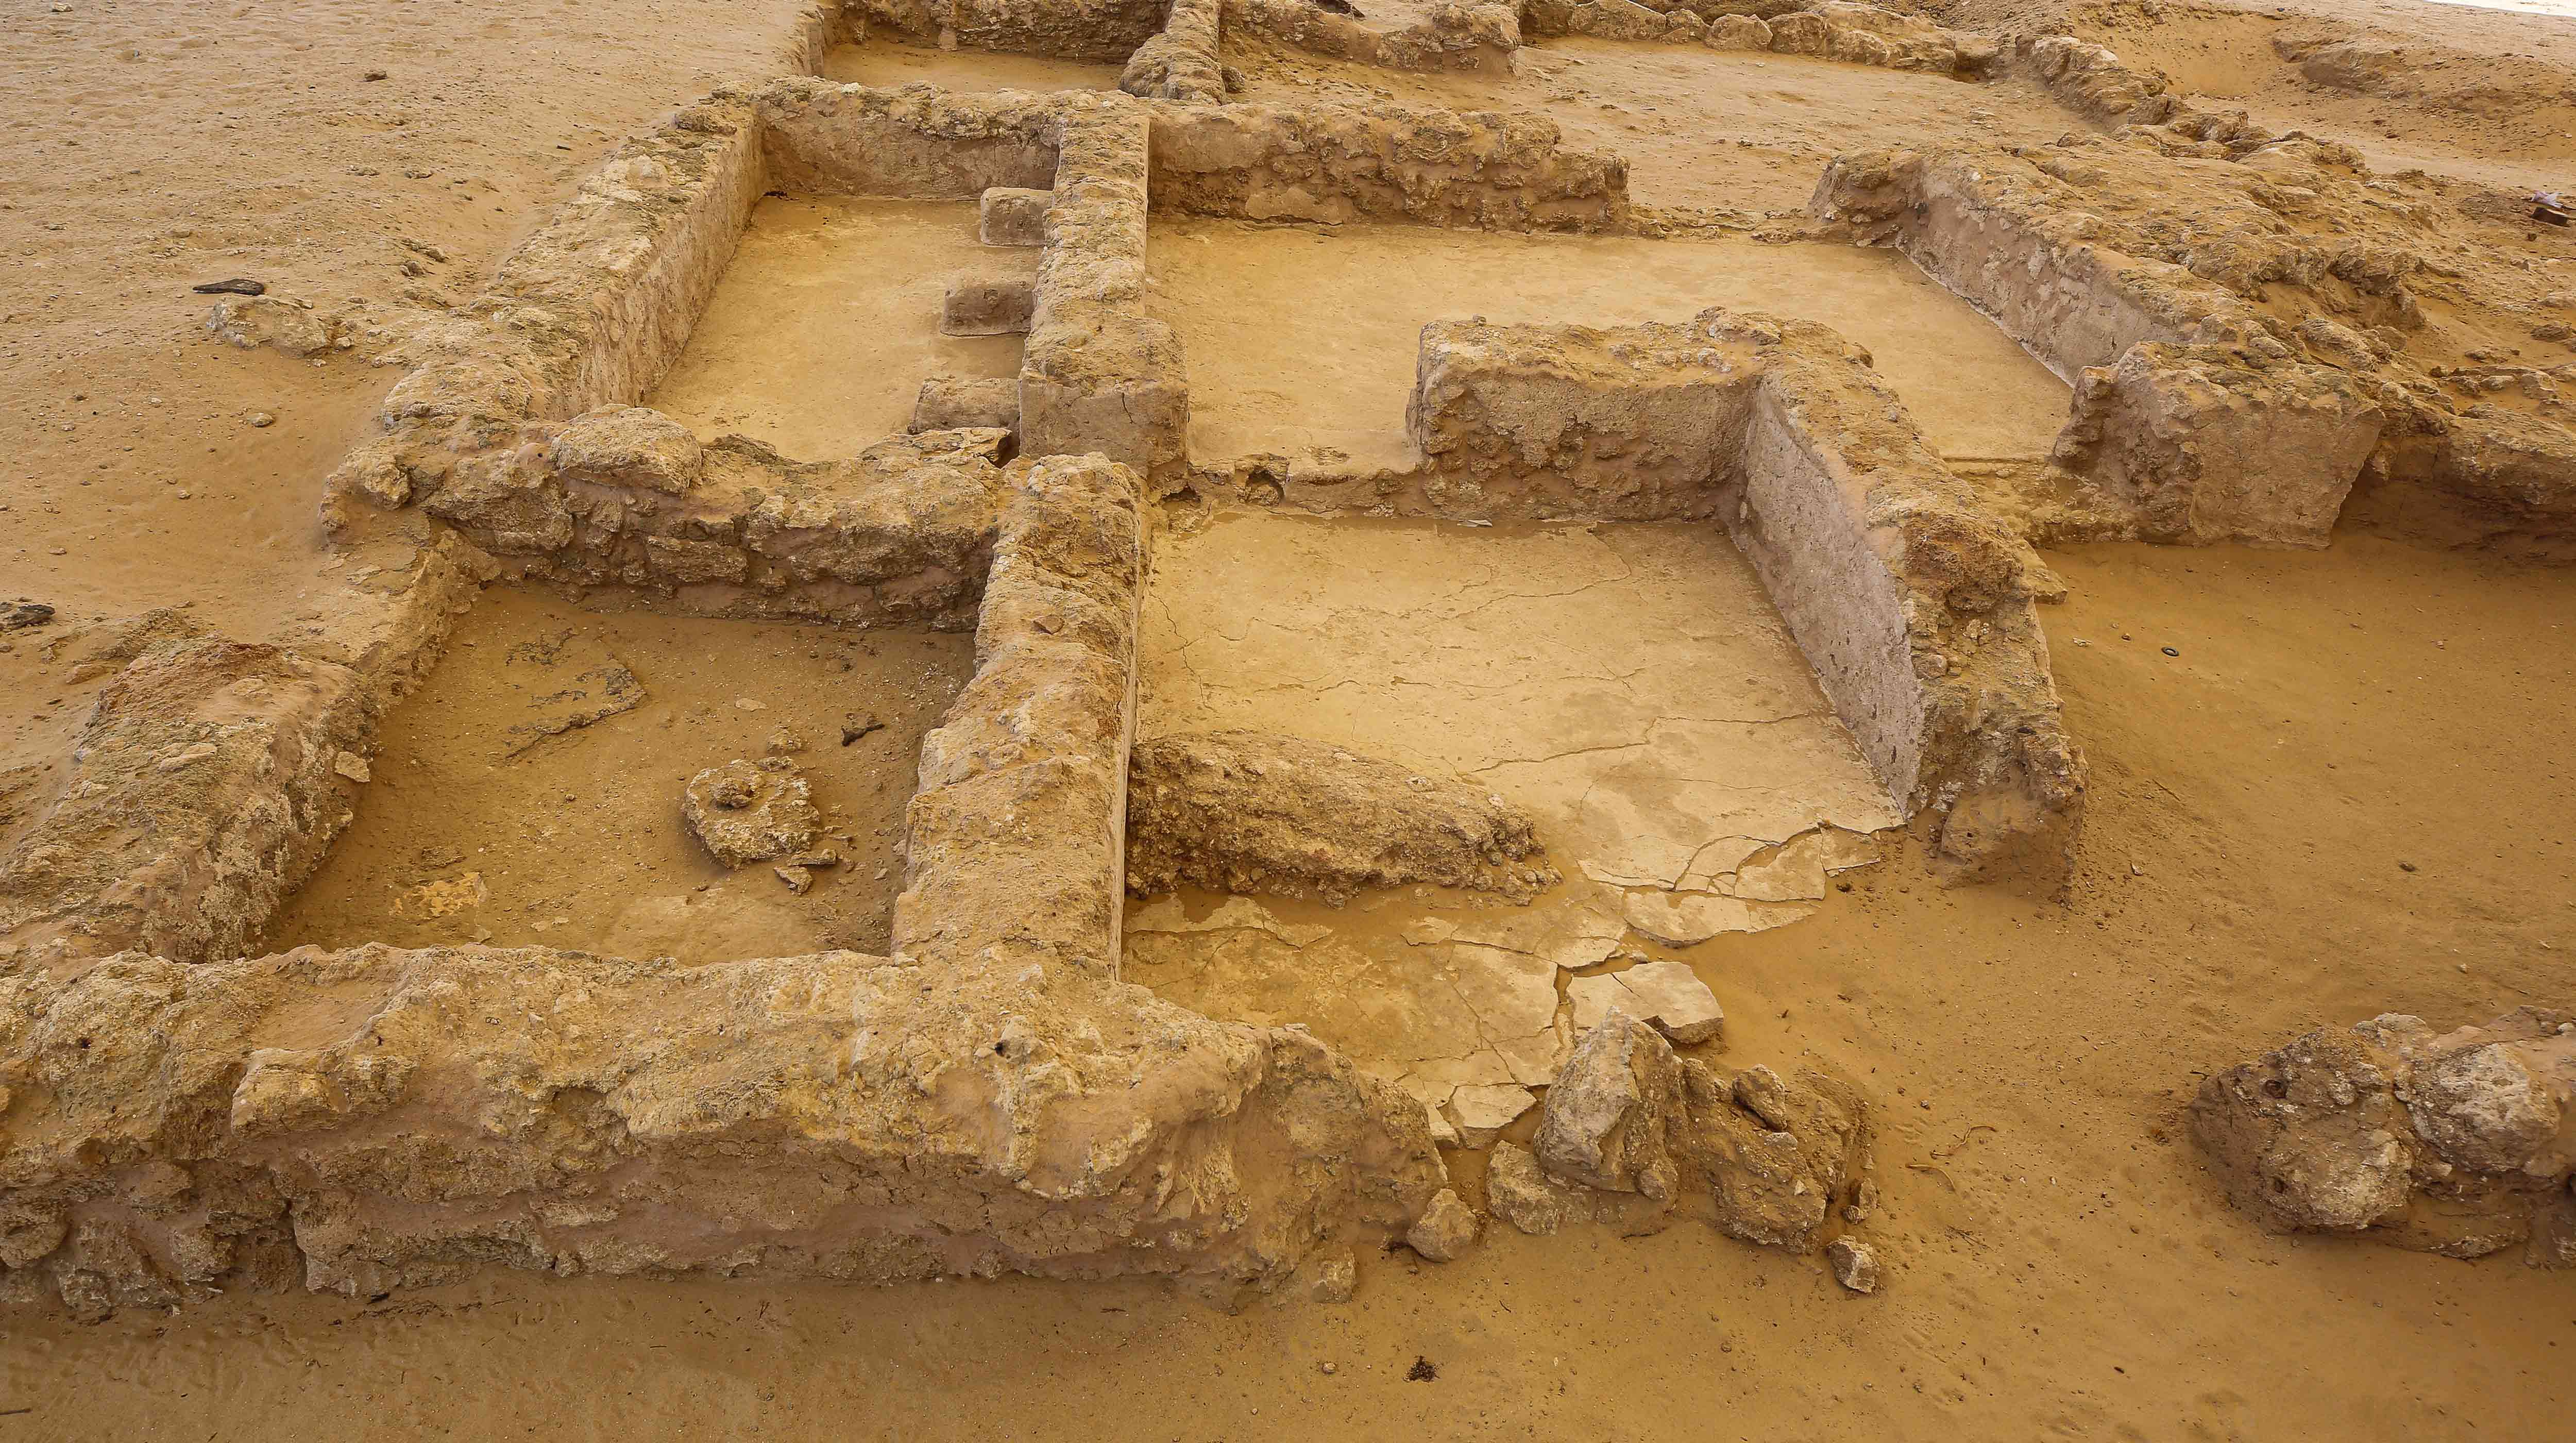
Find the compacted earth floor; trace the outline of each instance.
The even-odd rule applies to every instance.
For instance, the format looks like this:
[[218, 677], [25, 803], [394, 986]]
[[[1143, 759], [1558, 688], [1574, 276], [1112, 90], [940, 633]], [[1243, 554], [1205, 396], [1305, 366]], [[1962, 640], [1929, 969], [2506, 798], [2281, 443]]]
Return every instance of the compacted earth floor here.
[[[428, 683], [389, 715], [359, 811], [318, 872], [271, 923], [268, 945], [538, 945], [703, 963], [840, 948], [882, 953], [900, 880], [900, 823], [913, 789], [919, 744], [972, 671], [971, 638], [962, 634], [744, 622], [587, 610], [548, 596], [494, 589], [484, 594]], [[686, 827], [681, 798], [689, 778], [707, 767], [780, 756], [807, 779], [824, 828], [815, 844], [839, 857], [797, 895], [766, 863], [726, 869]]]
[[1025, 278], [1035, 272], [1036, 249], [987, 247], [978, 240], [975, 204], [835, 197], [765, 200], [756, 208], [738, 250], [678, 362], [647, 402], [713, 438], [729, 432], [749, 435], [803, 461], [846, 456], [907, 427], [922, 380], [940, 374], [979, 378], [1017, 375], [1023, 350], [1020, 336], [952, 337], [940, 331], [943, 298], [951, 283], [966, 273]]
[[[1654, 1237], [1496, 1232], [1458, 1264], [1369, 1255], [1349, 1305], [1257, 1304], [1229, 1316], [1148, 1281], [918, 1285], [602, 1282], [501, 1274], [375, 1300], [294, 1294], [203, 1298], [179, 1316], [0, 1317], [0, 1426], [43, 1439], [745, 1436], [1330, 1438], [2462, 1440], [2558, 1438], [2576, 1407], [2576, 1283], [2499, 1258], [2468, 1264], [2340, 1239], [2270, 1237], [2223, 1203], [2182, 1131], [2198, 1079], [2299, 1032], [2396, 1008], [2447, 1024], [2568, 999], [2576, 930], [2576, 735], [2567, 691], [2576, 575], [2350, 537], [2319, 554], [2099, 546], [2049, 552], [2071, 598], [2044, 613], [2068, 720], [2091, 765], [2085, 850], [2065, 903], [1935, 888], [1905, 844], [1796, 922], [1713, 938], [1683, 955], [1725, 1001], [1728, 1060], [1825, 1063], [1866, 1086], [1875, 1110], [1887, 1288], [1854, 1299], [1812, 1261], [1734, 1244], [1689, 1217]], [[72, 620], [191, 601], [206, 624], [253, 636], [296, 614], [326, 555], [312, 517], [321, 482], [400, 374], [403, 328], [459, 299], [619, 135], [722, 82], [763, 79], [797, 63], [802, 5], [615, 0], [538, 11], [481, 0], [246, 3], [215, 12], [10, 0], [0, 57], [11, 100], [0, 237], [16, 286], [0, 303], [2, 592], [54, 600]], [[1970, 133], [1984, 107], [1997, 137], [2049, 138], [2074, 122], [2003, 90], [1828, 64], [1717, 57], [1811, 101], [1705, 87], [1702, 111], [1670, 114], [1645, 81], [1552, 103], [1566, 129], [1634, 148], [1644, 198], [1756, 212], [1796, 207], [1832, 148]], [[557, 602], [488, 596], [477, 627], [518, 606], [627, 662], [649, 700], [531, 754], [530, 767], [565, 765], [658, 715], [764, 699], [729, 646], [782, 688], [850, 643], [779, 626], [662, 645]], [[495, 810], [472, 839], [427, 809], [417, 847], [524, 849], [555, 825], [567, 870], [664, 827], [687, 759], [658, 757]], [[2481, 73], [2448, 60], [2445, 73], [2371, 101], [2274, 84], [2259, 103], [2353, 125], [2377, 118], [2434, 168], [2549, 169], [2566, 141], [2449, 102]], [[2498, 76], [2576, 59], [2567, 24], [2401, 0], [2289, 0], [2266, 21], [2369, 27], [2494, 58]], [[363, 344], [315, 365], [207, 340], [193, 283], [235, 275], [361, 314]], [[2224, 8], [1958, 1], [1954, 22], [2044, 12], [2159, 64], [2245, 24]], [[10, 757], [48, 755], [97, 683], [68, 681], [24, 638], [0, 641]], [[946, 84], [1028, 85], [1044, 65], [927, 52]], [[765, 741], [777, 710], [671, 724], [719, 753]], [[1683, 50], [1568, 41], [1545, 50], [1699, 74], [1714, 68]], [[354, 838], [410, 803], [392, 737]], [[417, 873], [346, 889], [372, 929]], [[497, 716], [417, 745], [488, 746]], [[1257, 95], [1300, 96], [1234, 49]], [[1451, 84], [1349, 71], [1394, 95]], [[1278, 694], [1324, 725], [1301, 672]], [[0, 809], [49, 783], [0, 776]], [[633, 804], [594, 812], [611, 783]]]

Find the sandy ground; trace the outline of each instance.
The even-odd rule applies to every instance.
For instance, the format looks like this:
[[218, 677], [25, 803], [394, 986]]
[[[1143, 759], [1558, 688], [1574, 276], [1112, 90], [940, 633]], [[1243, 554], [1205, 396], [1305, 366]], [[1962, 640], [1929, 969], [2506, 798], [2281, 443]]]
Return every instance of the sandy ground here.
[[[2497, 1259], [2470, 1265], [2339, 1240], [2266, 1237], [2223, 1204], [2180, 1133], [2181, 1108], [2198, 1078], [2307, 1028], [2400, 1008], [2446, 1024], [2567, 997], [2576, 932], [2576, 731], [2566, 695], [2576, 576], [2350, 537], [2323, 554], [2101, 547], [2050, 554], [2073, 598], [2046, 614], [2069, 723], [2093, 765], [2086, 851], [2068, 905], [1936, 889], [1900, 854], [1806, 920], [1690, 953], [1728, 1009], [1730, 1060], [1819, 1060], [1864, 1083], [1877, 1107], [1889, 1289], [1866, 1301], [1842, 1294], [1815, 1264], [1731, 1243], [1691, 1220], [1652, 1237], [1500, 1235], [1447, 1268], [1370, 1257], [1353, 1304], [1214, 1311], [1151, 1284], [645, 1285], [501, 1277], [374, 1302], [295, 1295], [208, 1299], [181, 1317], [0, 1318], [0, 1427], [41, 1439], [492, 1436], [1247, 1437], [2552, 1439], [2576, 1407], [2576, 1281]], [[770, 73], [794, 26], [790, 7], [626, 0], [538, 15], [470, 0], [238, 6], [200, 15], [87, 0], [0, 0], [10, 151], [0, 163], [0, 240], [18, 285], [0, 305], [3, 590], [46, 596], [76, 615], [193, 598], [211, 623], [248, 631], [290, 611], [315, 544], [316, 484], [397, 372], [365, 365], [374, 343], [315, 367], [204, 340], [190, 282], [246, 273], [324, 304], [359, 295], [390, 340], [404, 316], [466, 292], [614, 135], [725, 77]], [[1951, 124], [1889, 100], [1883, 72], [1816, 66], [1848, 113], [1821, 128], [1796, 104], [1743, 102], [1737, 127], [1781, 162], [1726, 144], [1706, 186], [1746, 209], [1796, 205], [1829, 145]], [[2335, 0], [2333, 16], [2450, 44], [2576, 64], [2568, 23], [2383, 0]], [[14, 738], [56, 735], [84, 695], [26, 688], [25, 646], [0, 655]], [[2441, 142], [2462, 166], [2522, 144], [2503, 121]]]
[[[802, 31], [801, 6], [780, 0], [626, 0], [612, 8], [457, 0], [260, 0], [189, 12], [116, 0], [0, 0], [0, 117], [0, 252], [13, 262], [0, 309], [1, 503], [0, 566], [9, 587], [82, 615], [193, 600], [216, 627], [255, 635], [294, 599], [293, 578], [319, 563], [318, 488], [402, 371], [368, 365], [424, 316], [475, 293], [505, 251], [625, 132], [716, 84], [777, 74]], [[318, 364], [225, 347], [202, 330], [211, 302], [188, 287], [237, 275], [363, 321], [359, 346]]]
[[[268, 946], [434, 945], [470, 940], [712, 962], [844, 948], [882, 954], [900, 881], [900, 820], [913, 788], [919, 744], [972, 670], [971, 638], [962, 634], [755, 623], [583, 610], [554, 597], [487, 591], [426, 686], [386, 720], [366, 803], [318, 872], [271, 923]], [[815, 844], [840, 858], [797, 896], [763, 863], [728, 871], [687, 831], [680, 804], [687, 780], [705, 767], [781, 754], [807, 779], [824, 829]]]
[[1405, 403], [1415, 384], [1421, 327], [1430, 320], [1482, 316], [1496, 323], [1684, 321], [1713, 304], [1823, 321], [1864, 346], [1940, 452], [1955, 457], [2041, 459], [2066, 419], [2069, 389], [1970, 306], [1932, 283], [1894, 251], [1732, 239], [1673, 241], [1441, 231], [1418, 227], [1257, 226], [1233, 221], [1160, 220], [1153, 226], [1149, 259], [1157, 301], [1184, 341], [1192, 393], [1191, 458], [1203, 467], [1255, 452], [1302, 453], [1326, 446], [1349, 454], [1353, 470], [1410, 467], [1417, 459], [1404, 433]]
[[769, 443], [801, 461], [850, 455], [907, 427], [921, 382], [931, 376], [1010, 377], [1020, 370], [1021, 336], [949, 337], [939, 331], [942, 301], [951, 282], [966, 275], [1024, 278], [1035, 274], [1036, 249], [988, 247], [978, 242], [976, 205], [842, 197], [816, 200], [768, 199], [756, 208], [740, 249], [674, 369], [646, 402], [690, 424], [708, 439], [733, 431]]

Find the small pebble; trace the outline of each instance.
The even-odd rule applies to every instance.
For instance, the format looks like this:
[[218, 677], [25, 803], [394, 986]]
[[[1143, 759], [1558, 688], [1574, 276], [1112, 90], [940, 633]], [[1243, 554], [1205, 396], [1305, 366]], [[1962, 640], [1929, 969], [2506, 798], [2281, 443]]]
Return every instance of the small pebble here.
[[276, 419], [273, 414], [264, 412], [255, 412], [248, 419], [248, 423], [255, 428], [265, 428], [274, 424]]

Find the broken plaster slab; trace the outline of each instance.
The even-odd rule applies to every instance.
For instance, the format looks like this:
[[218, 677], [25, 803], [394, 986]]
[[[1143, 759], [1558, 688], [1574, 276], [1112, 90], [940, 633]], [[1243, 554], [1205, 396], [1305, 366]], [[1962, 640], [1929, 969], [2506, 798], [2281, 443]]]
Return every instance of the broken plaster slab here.
[[1677, 961], [1651, 961], [1617, 972], [1570, 980], [1568, 987], [1575, 1033], [1580, 1037], [1596, 1027], [1614, 1006], [1629, 1016], [1641, 1019], [1678, 1045], [1692, 1045], [1716, 1038], [1723, 1026], [1723, 1012], [1711, 990], [1687, 964]]
[[1463, 1086], [1456, 1088], [1448, 1104], [1456, 1119], [1457, 1132], [1468, 1146], [1485, 1147], [1538, 1102], [1536, 1096], [1526, 1088], [1515, 1084]]

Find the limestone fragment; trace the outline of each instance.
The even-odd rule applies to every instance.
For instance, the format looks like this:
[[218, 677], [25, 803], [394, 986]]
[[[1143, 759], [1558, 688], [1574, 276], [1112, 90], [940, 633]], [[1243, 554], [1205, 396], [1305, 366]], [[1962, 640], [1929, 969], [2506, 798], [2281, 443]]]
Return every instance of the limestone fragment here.
[[1044, 245], [1046, 216], [1054, 201], [1053, 191], [993, 186], [982, 192], [979, 204], [979, 239], [986, 245], [1015, 247]]
[[2192, 1108], [2192, 1130], [2231, 1201], [2271, 1230], [2372, 1231], [2404, 1247], [2473, 1257], [2520, 1243], [2534, 1266], [2564, 1266], [2576, 1260], [2567, 1243], [2576, 1148], [2565, 1122], [2576, 1113], [2576, 1017], [2524, 1007], [2481, 1025], [2439, 1034], [2417, 1017], [2391, 1014], [2345, 1030], [2320, 1029], [2204, 1082]]
[[1622, 912], [1630, 927], [1646, 936], [1674, 947], [1690, 947], [1726, 932], [1759, 932], [1805, 916], [1805, 909], [1758, 904], [1722, 894], [1641, 890], [1628, 893]]
[[1732, 1237], [1799, 1250], [1808, 1247], [1842, 1192], [1864, 1138], [1861, 1103], [1846, 1085], [1808, 1069], [1792, 1084], [1761, 1064], [1733, 1074], [1685, 1063], [1689, 1125], [1681, 1144], [1695, 1171], [1705, 1176], [1712, 1190], [1717, 1225]]
[[341, 319], [316, 312], [308, 302], [263, 295], [250, 297], [228, 296], [211, 309], [206, 328], [219, 339], [244, 350], [268, 344], [286, 355], [302, 358], [351, 345]]
[[965, 378], [953, 376], [935, 376], [923, 380], [907, 428], [913, 434], [969, 428], [995, 428], [1016, 433], [1020, 419], [1017, 377]]
[[1033, 282], [1026, 276], [969, 276], [952, 283], [945, 295], [940, 324], [942, 334], [965, 337], [1027, 333], [1035, 308]]
[[682, 811], [690, 827], [718, 861], [732, 868], [801, 852], [810, 846], [821, 824], [804, 777], [782, 758], [771, 758], [762, 763], [738, 760], [699, 772], [687, 785]]
[[1588, 1200], [1585, 1189], [1548, 1176], [1529, 1150], [1508, 1142], [1497, 1145], [1490, 1160], [1486, 1182], [1488, 1206], [1493, 1216], [1530, 1235], [1552, 1235], [1566, 1222], [1584, 1216]]
[[695, 487], [704, 470], [704, 450], [693, 431], [659, 411], [640, 407], [607, 407], [588, 412], [565, 423], [554, 439], [549, 458], [566, 481], [600, 486], [647, 489], [677, 496]]
[[1554, 871], [1520, 863], [1538, 849], [1530, 817], [1479, 787], [1313, 741], [1250, 731], [1173, 734], [1137, 744], [1130, 761], [1128, 886], [1136, 895], [1151, 896], [1187, 883], [1235, 893], [1265, 892], [1345, 902], [1360, 888], [1418, 882], [1488, 891], [1523, 900], [1556, 881]]
[[1449, 1262], [1461, 1256], [1478, 1240], [1482, 1226], [1476, 1214], [1452, 1189], [1443, 1188], [1435, 1194], [1426, 1210], [1407, 1232], [1405, 1240], [1418, 1254], [1433, 1262]]
[[1867, 1244], [1848, 1237], [1834, 1239], [1827, 1247], [1827, 1258], [1838, 1282], [1849, 1291], [1863, 1295], [1872, 1294], [1879, 1288], [1881, 1268], [1875, 1251]]
[[1645, 1024], [1614, 1008], [1581, 1039], [1548, 1094], [1534, 1149], [1541, 1164], [1555, 1176], [1606, 1190], [1639, 1193], [1659, 1201], [1671, 1198], [1681, 1179], [1671, 1145], [1685, 1126], [1681, 1061], [1664, 1039]]

